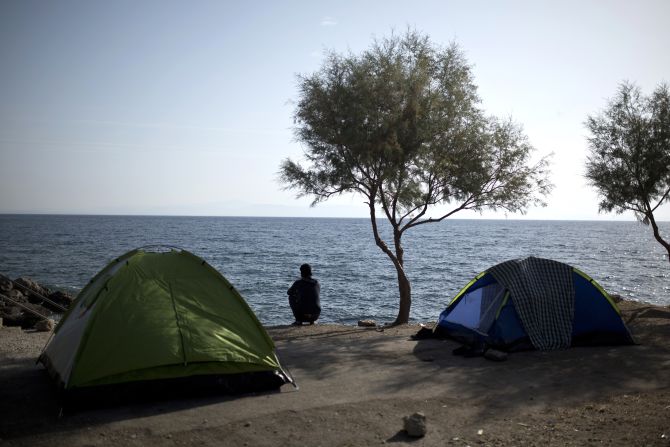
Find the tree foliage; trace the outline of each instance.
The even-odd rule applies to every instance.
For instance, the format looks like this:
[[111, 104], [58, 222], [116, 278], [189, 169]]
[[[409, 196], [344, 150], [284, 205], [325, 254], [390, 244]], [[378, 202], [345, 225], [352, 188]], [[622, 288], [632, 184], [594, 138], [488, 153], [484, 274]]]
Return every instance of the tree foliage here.
[[670, 93], [667, 85], [660, 84], [650, 96], [644, 96], [638, 87], [630, 82], [621, 83], [616, 96], [610, 101], [606, 109], [596, 115], [587, 117], [586, 126], [590, 132], [589, 143], [589, 153], [586, 166], [586, 176], [602, 197], [599, 206], [601, 211], [621, 213], [631, 210], [641, 222], [651, 225], [656, 239], [670, 253], [670, 245], [661, 236], [653, 213], [669, 199], [670, 189]]
[[[470, 67], [456, 44], [443, 48], [433, 45], [428, 38], [416, 32], [409, 31], [403, 35], [375, 41], [371, 48], [359, 55], [330, 53], [319, 71], [299, 78], [299, 99], [295, 110], [296, 136], [305, 146], [306, 167], [287, 158], [281, 165], [281, 180], [289, 188], [296, 189], [301, 196], [311, 196], [314, 204], [343, 193], [358, 193], [364, 197], [369, 209], [375, 242], [392, 261], [398, 274], [400, 307], [396, 323], [408, 322], [411, 299], [410, 283], [405, 274], [401, 239], [404, 232], [417, 225], [440, 221], [461, 210], [500, 209], [511, 212], [523, 211], [532, 204], [542, 204], [539, 195], [546, 194], [550, 187], [546, 179], [546, 158], [529, 167], [532, 148], [520, 127], [511, 121], [486, 116], [482, 110]], [[391, 224], [393, 231], [393, 249], [382, 239], [377, 228], [377, 207]], [[436, 215], [430, 214], [439, 203], [449, 207]]]

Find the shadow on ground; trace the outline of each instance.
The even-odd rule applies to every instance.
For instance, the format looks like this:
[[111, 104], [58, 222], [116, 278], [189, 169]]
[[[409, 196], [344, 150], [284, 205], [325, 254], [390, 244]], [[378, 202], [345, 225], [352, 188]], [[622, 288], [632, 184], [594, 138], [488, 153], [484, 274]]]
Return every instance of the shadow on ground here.
[[[477, 403], [476, 410], [482, 416], [498, 411], [571, 404], [614, 394], [667, 388], [670, 363], [670, 309], [638, 306], [625, 312], [624, 316], [639, 344], [634, 346], [578, 348], [546, 353], [533, 351], [511, 354], [506, 362], [491, 362], [481, 358], [464, 358], [452, 355], [452, 350], [459, 346], [456, 342], [431, 339], [416, 341], [409, 339], [419, 327], [388, 328], [382, 331], [341, 326], [288, 327], [280, 326], [268, 329], [276, 343], [282, 364], [291, 370], [301, 388], [296, 394], [289, 384], [284, 386], [281, 393], [239, 396], [210, 396], [135, 403], [128, 405], [69, 413], [59, 418], [59, 405], [54, 388], [46, 373], [29, 358], [18, 355], [3, 358], [0, 367], [0, 439], [22, 441], [35, 436], [80, 430], [119, 421], [144, 418], [207, 407], [202, 413], [225, 410], [232, 414], [238, 406], [246, 405], [258, 409], [274, 405], [278, 414], [287, 413], [286, 420], [294, 419], [294, 404], [311, 400], [318, 410], [302, 413], [298, 417], [322, 416], [325, 425], [333, 409], [346, 403], [356, 403], [359, 418], [373, 408], [396, 408], [403, 412], [404, 406], [394, 407], [388, 402], [433, 402], [438, 410], [457, 405], [465, 400]], [[412, 441], [400, 432], [385, 441], [401, 443]]]

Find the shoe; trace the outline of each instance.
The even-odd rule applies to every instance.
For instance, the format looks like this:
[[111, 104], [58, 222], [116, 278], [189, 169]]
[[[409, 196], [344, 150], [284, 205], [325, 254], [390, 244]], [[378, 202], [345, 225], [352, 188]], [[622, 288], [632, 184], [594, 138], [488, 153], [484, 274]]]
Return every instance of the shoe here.
[[476, 346], [464, 345], [460, 347], [453, 350], [452, 353], [453, 355], [462, 356], [466, 358], [469, 358], [483, 356], [485, 350], [480, 346]]
[[479, 357], [484, 355], [484, 351], [483, 348], [476, 347], [472, 347], [462, 355], [466, 358], [470, 358]]

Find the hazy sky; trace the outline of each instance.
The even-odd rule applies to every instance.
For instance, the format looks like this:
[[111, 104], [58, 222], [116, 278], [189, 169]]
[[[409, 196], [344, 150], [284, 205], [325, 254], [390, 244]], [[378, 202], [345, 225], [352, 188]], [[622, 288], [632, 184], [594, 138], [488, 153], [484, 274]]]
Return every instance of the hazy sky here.
[[[325, 50], [360, 52], [370, 46], [373, 38], [414, 27], [440, 45], [458, 42], [472, 66], [486, 112], [511, 117], [523, 127], [540, 156], [554, 151], [552, 182], [556, 185], [545, 209], [531, 209], [526, 218], [577, 219], [610, 219], [622, 217], [598, 214], [597, 196], [584, 179], [586, 116], [602, 109], [624, 79], [636, 82], [647, 94], [660, 82], [670, 82], [670, 1], [360, 1], [303, 2], [205, 1], [59, 1], [1, 0], [0, 9], [0, 213], [24, 212], [130, 214], [366, 216], [362, 198], [346, 196], [310, 209], [308, 199], [297, 200], [293, 191], [283, 191], [277, 180], [278, 167], [284, 157], [301, 158], [303, 147], [293, 139], [292, 117], [297, 93], [296, 74], [318, 70]], [[660, 216], [670, 220], [668, 206]]]

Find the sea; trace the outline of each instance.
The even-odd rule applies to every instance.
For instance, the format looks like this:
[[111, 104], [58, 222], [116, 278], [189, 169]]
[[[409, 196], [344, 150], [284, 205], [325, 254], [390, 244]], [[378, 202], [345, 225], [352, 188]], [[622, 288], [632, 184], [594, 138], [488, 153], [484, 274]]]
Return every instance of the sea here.
[[[342, 218], [203, 217], [49, 215], [0, 215], [0, 273], [12, 278], [29, 277], [50, 288], [63, 290], [76, 295], [92, 277], [112, 260], [135, 248], [158, 245], [183, 248], [201, 257], [220, 272], [237, 288], [264, 325], [278, 325], [293, 322], [286, 291], [299, 274], [301, 263], [311, 263], [314, 275], [321, 283], [322, 316], [319, 322], [353, 324], [362, 319], [373, 319], [380, 323], [393, 321], [397, 313], [399, 298], [396, 273], [391, 261], [375, 244], [369, 219]], [[670, 305], [670, 264], [664, 250], [653, 238], [650, 228], [638, 222], [606, 221], [459, 220], [454, 219], [412, 227], [403, 237], [406, 270], [412, 286], [411, 321], [416, 322], [434, 322], [454, 295], [477, 274], [502, 261], [532, 256], [554, 259], [575, 266], [590, 275], [610, 293], [634, 300], [662, 305]], [[390, 244], [390, 225], [380, 220], [382, 233]], [[661, 231], [670, 235], [670, 223], [662, 222]]]

